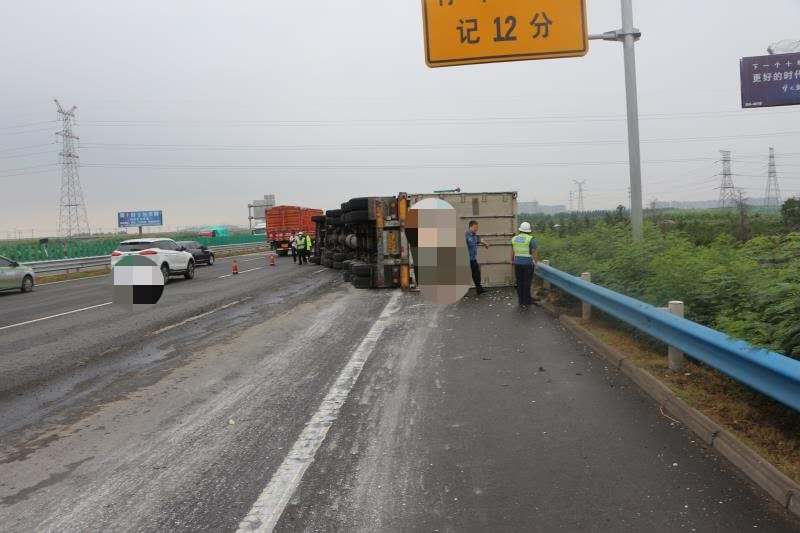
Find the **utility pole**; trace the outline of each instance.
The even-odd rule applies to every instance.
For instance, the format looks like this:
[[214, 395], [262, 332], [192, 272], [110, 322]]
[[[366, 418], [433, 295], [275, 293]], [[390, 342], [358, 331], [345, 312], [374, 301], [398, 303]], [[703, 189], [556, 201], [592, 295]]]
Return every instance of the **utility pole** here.
[[61, 168], [61, 186], [59, 224], [59, 234], [68, 239], [81, 234], [90, 234], [88, 218], [78, 171], [78, 163], [77, 142], [80, 138], [74, 134], [73, 128], [77, 106], [66, 111], [57, 99], [54, 101], [57, 107], [59, 121], [60, 121], [63, 129], [55, 134], [60, 136], [62, 141], [61, 151], [59, 152]]
[[633, 17], [632, 0], [621, 0], [622, 22], [622, 29], [614, 30], [598, 35], [590, 35], [589, 40], [602, 40], [623, 42], [627, 111], [629, 159], [631, 196], [631, 219], [632, 231], [634, 240], [641, 240], [643, 233], [643, 218], [640, 141], [635, 53], [635, 44], [641, 37], [641, 31], [633, 26]]
[[578, 187], [578, 212], [584, 212], [584, 187], [586, 183], [586, 180], [579, 181], [577, 180], [573, 180]]
[[731, 152], [729, 151], [720, 151], [722, 158], [722, 168], [723, 166], [722, 179], [720, 188], [719, 205], [722, 208], [732, 207], [737, 205], [738, 196], [737, 191], [734, 185], [732, 173]]
[[778, 179], [776, 167], [774, 148], [770, 146], [769, 151], [768, 175], [765, 193], [764, 207], [771, 209], [779, 210], [782, 204], [781, 194]]
[[569, 212], [573, 212], [574, 204], [574, 191], [569, 191]]

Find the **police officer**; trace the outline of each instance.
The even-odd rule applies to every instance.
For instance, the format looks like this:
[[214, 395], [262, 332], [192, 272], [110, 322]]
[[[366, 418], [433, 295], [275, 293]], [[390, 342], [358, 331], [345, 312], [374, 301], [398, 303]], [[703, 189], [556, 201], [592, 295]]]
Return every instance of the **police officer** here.
[[530, 232], [532, 232], [530, 223], [524, 221], [519, 228], [519, 233], [513, 237], [511, 242], [513, 249], [513, 262], [517, 283], [518, 301], [519, 307], [526, 307], [533, 303], [531, 296], [531, 286], [534, 272], [534, 268], [539, 259], [537, 244]]
[[307, 264], [307, 259], [306, 250], [307, 242], [305, 234], [302, 231], [298, 233], [296, 241], [296, 245], [298, 257], [298, 266], [302, 266], [303, 264]]

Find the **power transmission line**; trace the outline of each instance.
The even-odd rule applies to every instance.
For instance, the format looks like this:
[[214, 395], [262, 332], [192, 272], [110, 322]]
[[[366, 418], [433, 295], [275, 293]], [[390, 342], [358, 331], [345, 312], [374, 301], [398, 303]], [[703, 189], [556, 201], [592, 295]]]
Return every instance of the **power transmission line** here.
[[578, 199], [578, 212], [585, 212], [584, 199], [584, 187], [586, 183], [586, 180], [579, 181], [577, 180], [572, 180], [578, 187], [578, 193], [577, 191]]
[[76, 142], [80, 139], [73, 132], [73, 125], [77, 108], [73, 106], [70, 110], [65, 110], [57, 99], [55, 101], [62, 128], [57, 134], [61, 137], [62, 147], [59, 154], [61, 166], [61, 192], [59, 220], [59, 234], [67, 238], [71, 238], [81, 234], [90, 234], [88, 218], [78, 170], [78, 157]]
[[722, 158], [722, 165], [723, 169], [722, 174], [722, 179], [720, 189], [719, 203], [721, 208], [732, 207], [736, 205], [738, 198], [735, 187], [733, 182], [731, 162], [731, 151], [720, 151]]
[[764, 200], [764, 207], [775, 209], [780, 209], [782, 202], [776, 167], [774, 148], [770, 146], [769, 151], [768, 175]]

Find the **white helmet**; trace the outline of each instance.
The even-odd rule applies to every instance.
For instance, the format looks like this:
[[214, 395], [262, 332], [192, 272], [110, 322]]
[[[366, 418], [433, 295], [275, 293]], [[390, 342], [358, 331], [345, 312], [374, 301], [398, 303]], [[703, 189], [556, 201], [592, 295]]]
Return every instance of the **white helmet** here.
[[524, 222], [519, 226], [519, 231], [525, 233], [530, 233], [533, 231], [529, 222]]

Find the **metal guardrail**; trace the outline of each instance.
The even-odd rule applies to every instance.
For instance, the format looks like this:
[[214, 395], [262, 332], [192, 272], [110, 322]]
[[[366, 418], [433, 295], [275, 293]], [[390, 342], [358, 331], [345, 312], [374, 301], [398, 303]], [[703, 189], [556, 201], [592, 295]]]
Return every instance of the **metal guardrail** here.
[[546, 265], [538, 264], [536, 274], [544, 280], [583, 301], [708, 365], [736, 380], [800, 412], [800, 362], [775, 352], [754, 347], [745, 341], [734, 339], [723, 333], [665, 312], [658, 308], [583, 280]]
[[[107, 255], [105, 256], [98, 256], [45, 261], [29, 262], [23, 264], [32, 268], [36, 274], [49, 274], [75, 272], [90, 269], [94, 269], [109, 265], [111, 256]], [[238, 250], [261, 249], [268, 248], [269, 244], [265, 242], [253, 242], [255, 243], [234, 244], [230, 245], [208, 246], [213, 252], [220, 252]]]

